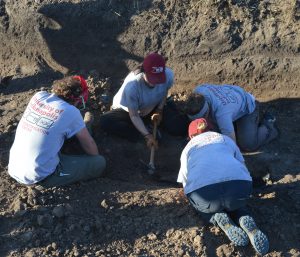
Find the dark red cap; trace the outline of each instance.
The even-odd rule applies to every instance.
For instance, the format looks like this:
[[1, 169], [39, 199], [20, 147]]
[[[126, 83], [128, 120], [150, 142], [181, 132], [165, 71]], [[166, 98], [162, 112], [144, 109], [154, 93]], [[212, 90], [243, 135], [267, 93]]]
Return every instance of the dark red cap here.
[[149, 83], [154, 84], [158, 84], [165, 83], [166, 79], [165, 70], [165, 62], [164, 58], [160, 55], [156, 53], [151, 53], [145, 57], [143, 62], [143, 66], [144, 72]]
[[207, 121], [203, 118], [199, 118], [199, 119], [194, 120], [190, 123], [188, 131], [190, 139], [192, 137], [202, 133], [208, 131], [208, 125]]

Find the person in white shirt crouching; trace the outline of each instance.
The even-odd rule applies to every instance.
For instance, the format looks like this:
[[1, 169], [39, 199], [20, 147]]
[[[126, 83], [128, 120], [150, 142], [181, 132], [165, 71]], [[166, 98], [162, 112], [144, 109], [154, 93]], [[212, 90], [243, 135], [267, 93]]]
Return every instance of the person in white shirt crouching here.
[[246, 166], [245, 167], [244, 159], [238, 147], [233, 140], [229, 137], [216, 132], [208, 131], [208, 125], [206, 119], [200, 118], [191, 122], [189, 126], [189, 137], [191, 139], [184, 149], [181, 155], [181, 164], [177, 182], [182, 183], [185, 194], [191, 204], [205, 221], [212, 223], [219, 226], [233, 243], [238, 246], [244, 246], [248, 244], [249, 239], [255, 250], [260, 254], [266, 254], [269, 249], [269, 243], [267, 237], [262, 231], [258, 229], [254, 220], [247, 209], [246, 204], [252, 192], [252, 179]]

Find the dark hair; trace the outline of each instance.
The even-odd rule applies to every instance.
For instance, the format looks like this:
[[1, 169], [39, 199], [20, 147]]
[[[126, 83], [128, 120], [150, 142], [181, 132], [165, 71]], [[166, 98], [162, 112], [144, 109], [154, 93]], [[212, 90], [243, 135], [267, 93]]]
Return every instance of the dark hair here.
[[68, 102], [70, 102], [73, 97], [78, 97], [81, 95], [82, 91], [81, 83], [80, 80], [77, 79], [72, 76], [69, 76], [59, 80], [55, 80], [52, 85], [52, 93], [56, 94], [59, 97]]
[[137, 75], [144, 72], [143, 64], [141, 63], [137, 65], [133, 70], [134, 75]]
[[196, 93], [192, 92], [187, 98], [186, 103], [183, 108], [184, 113], [191, 115], [194, 115], [198, 113], [203, 107], [206, 101], [203, 95], [201, 94]]

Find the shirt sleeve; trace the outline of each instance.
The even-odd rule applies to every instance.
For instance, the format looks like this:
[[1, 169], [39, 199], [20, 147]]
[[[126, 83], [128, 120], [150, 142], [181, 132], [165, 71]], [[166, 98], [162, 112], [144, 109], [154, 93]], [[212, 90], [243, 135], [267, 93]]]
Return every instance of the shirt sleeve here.
[[184, 188], [187, 182], [187, 154], [185, 150], [182, 152], [181, 159], [180, 157], [181, 164], [177, 180], [178, 183], [182, 183]]
[[70, 115], [71, 121], [67, 129], [66, 136], [68, 139], [75, 135], [76, 134], [85, 127], [85, 124], [81, 115], [80, 111], [75, 107], [74, 107], [73, 111], [68, 115]]
[[125, 87], [121, 97], [121, 102], [120, 100], [121, 105], [122, 105], [130, 109], [137, 110], [139, 109], [138, 98], [138, 96], [135, 83], [133, 82], [129, 82]]
[[244, 158], [241, 152], [236, 144], [231, 138], [227, 137], [225, 138], [227, 145], [229, 145], [233, 151], [234, 155], [235, 158], [241, 162], [245, 162]]
[[174, 73], [171, 69], [167, 68], [166, 69], [167, 84], [167, 88], [168, 90], [173, 86], [174, 82]]
[[218, 112], [216, 115], [216, 121], [219, 129], [221, 133], [228, 136], [234, 132], [234, 127], [232, 119], [231, 113], [223, 113], [222, 111], [218, 111]]

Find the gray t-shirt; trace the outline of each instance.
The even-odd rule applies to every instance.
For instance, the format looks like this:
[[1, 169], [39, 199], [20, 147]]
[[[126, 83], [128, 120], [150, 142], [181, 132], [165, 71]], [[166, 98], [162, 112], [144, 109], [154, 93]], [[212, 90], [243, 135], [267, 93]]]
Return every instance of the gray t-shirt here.
[[45, 178], [54, 172], [59, 162], [59, 158], [58, 154], [63, 144], [65, 139], [73, 136], [86, 126], [79, 110], [61, 99], [55, 95], [43, 91], [35, 94], [31, 99], [18, 125], [16, 132], [15, 139], [10, 151], [8, 170], [9, 174], [20, 183], [30, 185], [38, 182]]
[[240, 180], [253, 181], [244, 163], [244, 159], [239, 149], [232, 139], [227, 136], [214, 132], [206, 132], [194, 137], [193, 137], [183, 150], [181, 156], [181, 164], [177, 182], [182, 183], [183, 184], [185, 195], [200, 188], [217, 183], [234, 180]]
[[112, 108], [114, 109], [121, 108], [128, 112], [128, 108], [135, 110], [139, 112], [140, 116], [145, 116], [151, 112], [164, 98], [169, 90], [172, 86], [174, 81], [174, 73], [170, 68], [166, 68], [166, 82], [162, 84], [158, 84], [153, 88], [148, 87], [145, 83], [143, 77], [143, 73], [135, 75], [132, 71], [126, 78], [121, 87], [113, 99], [113, 103]]
[[233, 122], [247, 114], [252, 113], [255, 109], [255, 100], [254, 96], [247, 92], [242, 88], [238, 86], [230, 85], [216, 85], [204, 84], [197, 86], [194, 90], [194, 92], [204, 95], [204, 96], [208, 103], [210, 108], [210, 116], [215, 124], [216, 123], [219, 129], [222, 134], [229, 135], [234, 132]]

